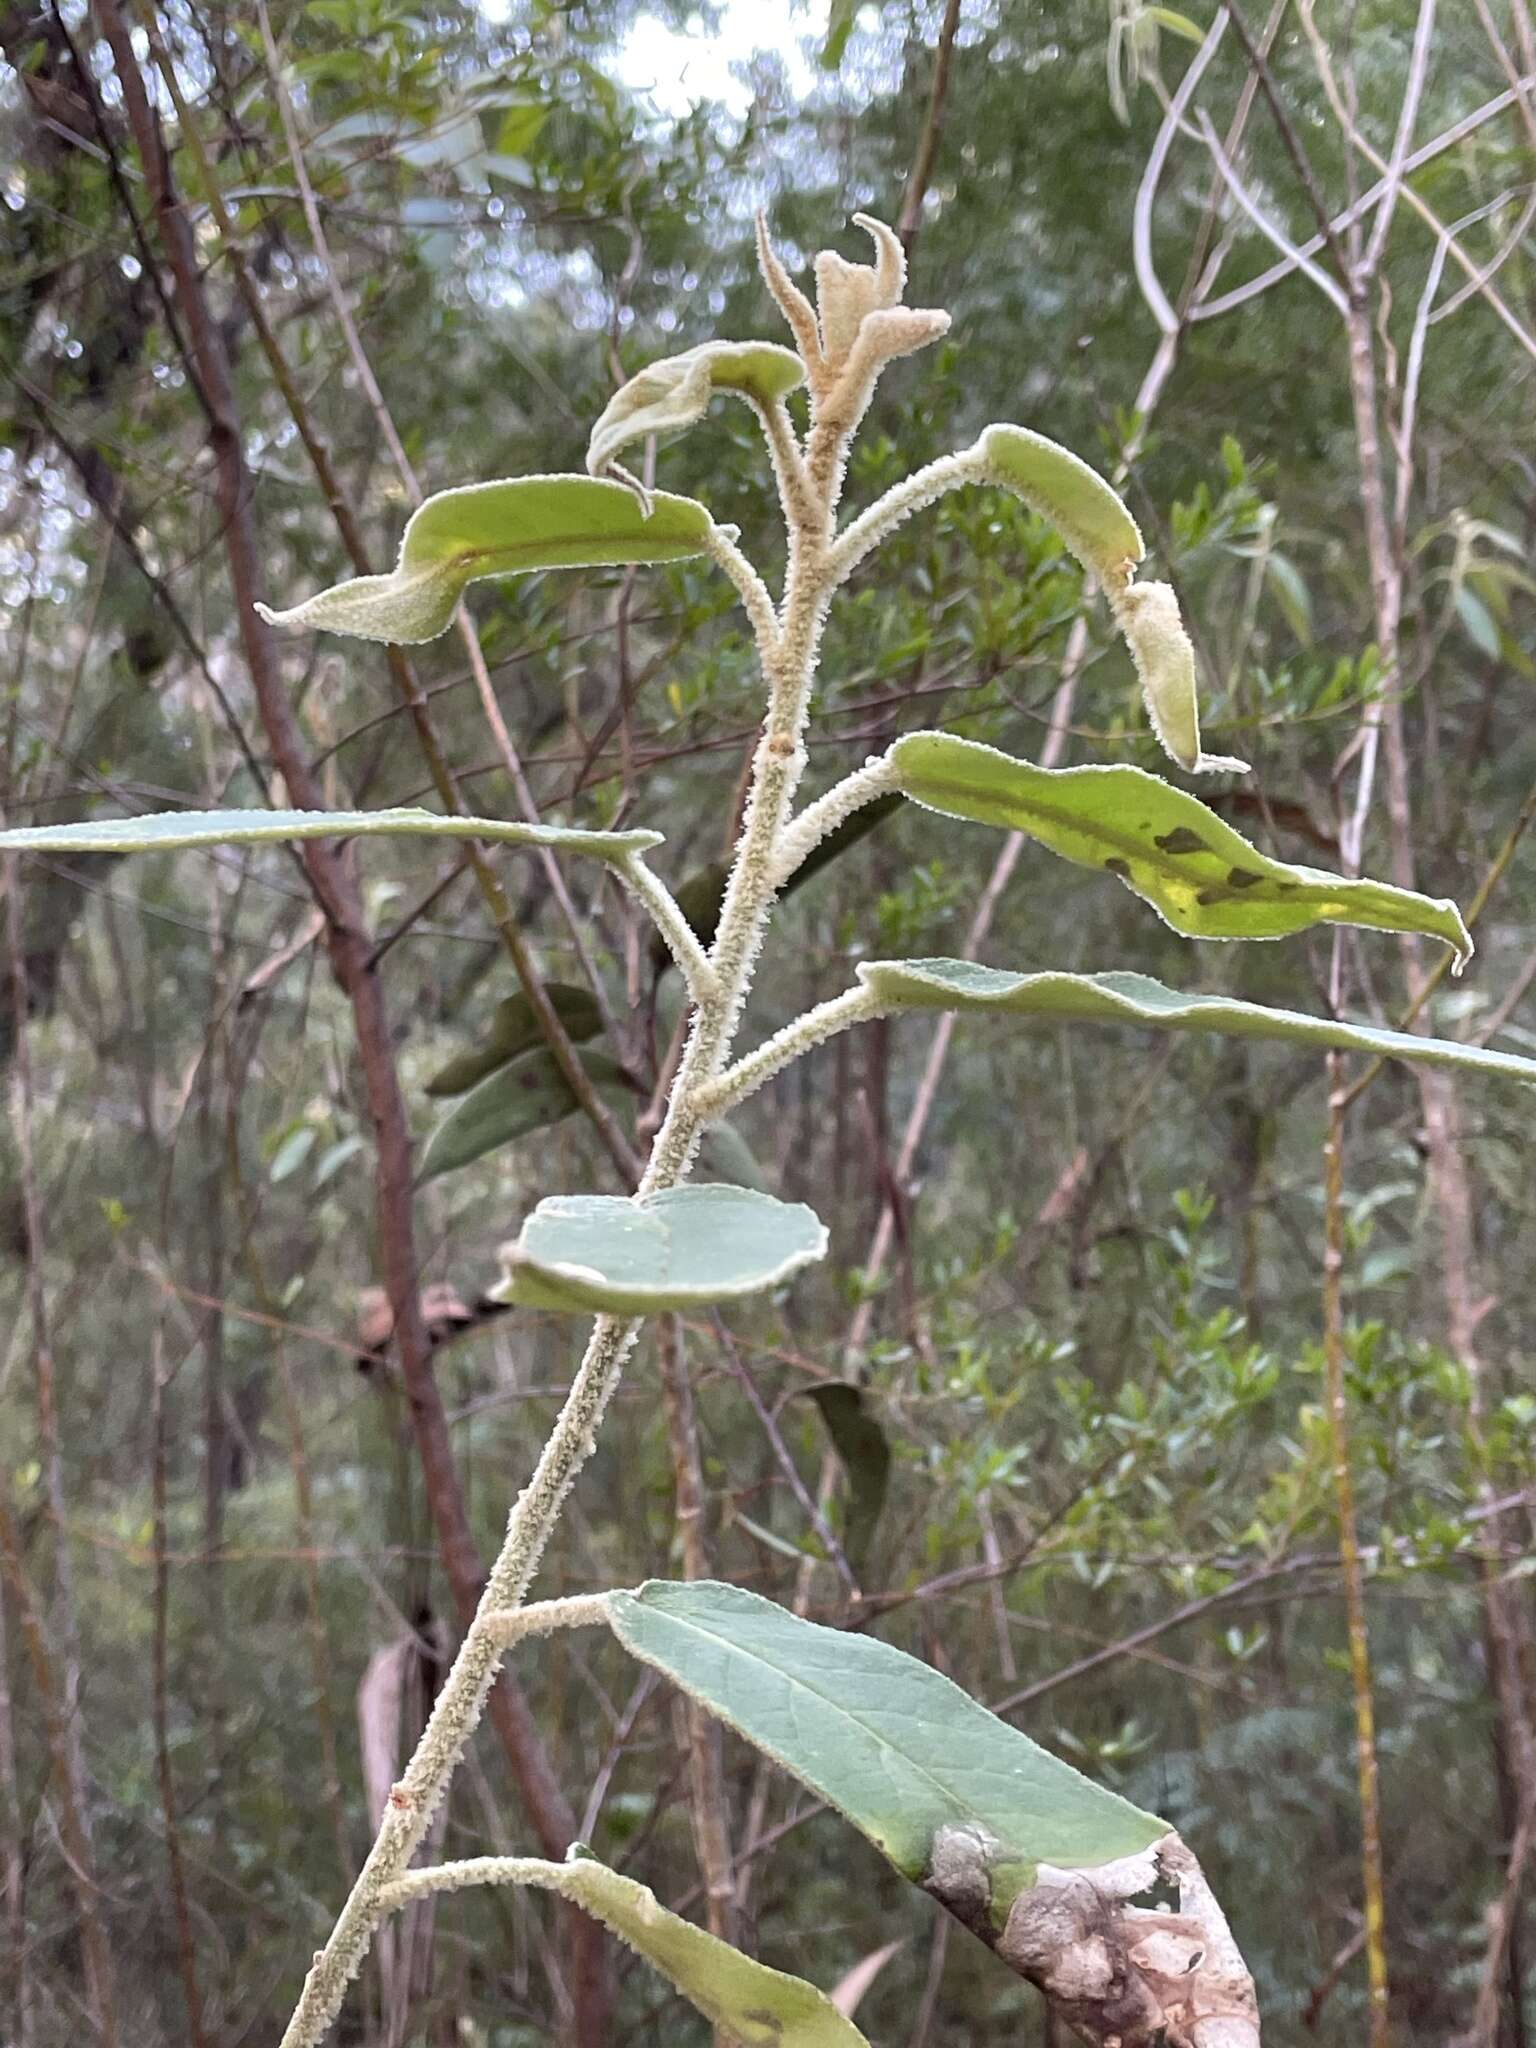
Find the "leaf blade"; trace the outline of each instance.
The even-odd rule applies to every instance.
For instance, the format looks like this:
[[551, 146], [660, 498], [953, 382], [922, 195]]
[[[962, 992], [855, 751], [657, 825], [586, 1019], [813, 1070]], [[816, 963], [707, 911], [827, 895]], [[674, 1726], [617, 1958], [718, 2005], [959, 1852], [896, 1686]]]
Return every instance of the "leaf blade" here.
[[590, 1856], [573, 1852], [552, 1887], [576, 1903], [640, 1953], [713, 2023], [749, 2048], [869, 2048], [865, 2035], [822, 1992], [804, 1980], [763, 1965], [663, 1907], [648, 1888], [613, 1871]]
[[601, 476], [629, 444], [645, 438], [670, 439], [686, 431], [703, 417], [716, 393], [733, 393], [765, 404], [785, 396], [804, 382], [804, 367], [793, 351], [774, 343], [714, 341], [648, 365], [628, 380], [613, 396], [592, 429], [586, 459], [590, 475]]
[[525, 1221], [517, 1241], [501, 1249], [507, 1275], [493, 1297], [527, 1307], [575, 1313], [647, 1314], [738, 1300], [772, 1288], [826, 1254], [827, 1229], [808, 1207], [726, 1184], [693, 1184], [642, 1198], [581, 1195], [546, 1198]]
[[917, 733], [899, 740], [888, 754], [898, 787], [913, 800], [941, 814], [1023, 831], [1074, 864], [1110, 872], [1148, 902], [1171, 927], [1188, 938], [1261, 940], [1288, 937], [1322, 922], [1438, 937], [1457, 951], [1459, 969], [1472, 954], [1472, 943], [1456, 904], [1385, 884], [1283, 863], [1260, 852], [1195, 797], [1127, 764], [1049, 770], [949, 734]]
[[1101, 582], [1112, 585], [1122, 582], [1146, 552], [1140, 529], [1119, 496], [1099, 472], [1067, 448], [1031, 430], [1008, 422], [990, 425], [962, 458], [977, 479], [1012, 491], [1055, 527], [1074, 554]]
[[[423, 1151], [418, 1184], [423, 1185], [477, 1161], [494, 1150], [559, 1123], [579, 1106], [549, 1047], [539, 1043], [499, 1065], [461, 1095], [434, 1128]], [[598, 1048], [578, 1046], [576, 1056], [599, 1092], [615, 1093], [624, 1087], [624, 1072], [617, 1062]]]
[[1536, 1085], [1536, 1060], [1487, 1048], [1271, 1008], [1230, 997], [1182, 994], [1147, 976], [1130, 973], [1075, 974], [1060, 972], [1017, 974], [957, 959], [861, 963], [857, 975], [891, 1009], [940, 1009], [964, 1012], [1007, 1012], [1089, 1022], [1128, 1023], [1177, 1032], [1204, 1032], [1306, 1044], [1485, 1073]]
[[582, 853], [608, 861], [622, 861], [661, 843], [662, 835], [646, 830], [605, 832], [471, 816], [439, 814], [412, 806], [365, 811], [323, 811], [244, 809], [207, 812], [164, 812], [0, 831], [0, 852], [161, 852], [228, 844], [253, 844], [322, 838], [421, 836], [461, 838]]
[[539, 475], [454, 488], [427, 499], [408, 520], [395, 568], [388, 575], [351, 578], [286, 609], [256, 607], [269, 623], [289, 630], [325, 630], [397, 644], [415, 644], [434, 639], [448, 627], [465, 585], [485, 577], [520, 575], [551, 568], [666, 563], [702, 553], [714, 521], [699, 502], [658, 491], [644, 509], [622, 484], [576, 475]]
[[610, 1626], [631, 1653], [656, 1667], [845, 1815], [908, 1877], [923, 1882], [945, 1831], [966, 1829], [989, 1845], [993, 1913], [1004, 1913], [1040, 1863], [1085, 1870], [1144, 1851], [1169, 1832], [1165, 1823], [1091, 1781], [994, 1716], [940, 1673], [873, 1637], [818, 1627], [740, 1588], [707, 1581], [655, 1582], [608, 1598]]

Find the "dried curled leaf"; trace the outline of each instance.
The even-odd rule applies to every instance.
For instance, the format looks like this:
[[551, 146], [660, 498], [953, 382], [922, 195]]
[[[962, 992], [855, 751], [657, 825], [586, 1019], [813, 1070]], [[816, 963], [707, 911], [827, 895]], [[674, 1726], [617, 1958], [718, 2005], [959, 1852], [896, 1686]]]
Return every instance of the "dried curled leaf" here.
[[643, 508], [622, 484], [573, 475], [542, 475], [462, 487], [428, 498], [407, 523], [396, 568], [387, 575], [353, 577], [287, 610], [256, 607], [271, 624], [297, 630], [328, 630], [361, 638], [406, 645], [429, 641], [447, 629], [465, 585], [483, 577], [519, 575], [550, 568], [664, 563], [703, 553], [713, 522], [704, 505], [660, 492]]
[[1232, 757], [1207, 755], [1202, 751], [1194, 648], [1183, 625], [1176, 594], [1166, 582], [1133, 583], [1114, 598], [1116, 617], [1133, 657], [1155, 734], [1168, 755], [1188, 772], [1248, 772], [1248, 764]]
[[586, 458], [588, 472], [595, 477], [614, 471], [616, 458], [629, 444], [647, 437], [672, 438], [697, 423], [717, 392], [733, 392], [765, 404], [781, 398], [804, 382], [805, 369], [792, 350], [767, 342], [736, 343], [715, 341], [648, 365], [629, 380], [612, 398], [592, 430]]

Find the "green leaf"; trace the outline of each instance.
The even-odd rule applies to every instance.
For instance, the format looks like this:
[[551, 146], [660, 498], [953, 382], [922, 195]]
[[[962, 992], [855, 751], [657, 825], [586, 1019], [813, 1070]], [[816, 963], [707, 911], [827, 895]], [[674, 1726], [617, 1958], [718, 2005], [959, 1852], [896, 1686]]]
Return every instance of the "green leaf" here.
[[843, 1550], [854, 1572], [862, 1578], [871, 1545], [886, 1499], [892, 1453], [884, 1430], [870, 1412], [863, 1389], [852, 1383], [824, 1382], [804, 1389], [804, 1397], [815, 1403], [848, 1477], [848, 1500], [843, 1529]]
[[819, 56], [819, 62], [823, 69], [834, 72], [840, 68], [848, 41], [856, 24], [860, 0], [831, 0], [828, 14], [827, 29]]
[[811, 1625], [768, 1600], [728, 1585], [702, 1581], [686, 1584], [655, 1582], [607, 1598], [611, 1627], [631, 1653], [658, 1669], [844, 1814], [914, 1882], [932, 1878], [947, 1837], [960, 1830], [985, 1848], [991, 1912], [999, 1925], [1016, 1894], [1033, 1883], [1038, 1864], [1087, 1870], [1144, 1851], [1168, 1833], [1166, 1824], [1091, 1781], [992, 1714], [931, 1667], [872, 1637]]
[[1204, 42], [1205, 32], [1197, 24], [1181, 13], [1160, 5], [1149, 5], [1143, 8], [1144, 15], [1166, 31], [1197, 45]]
[[869, 2048], [864, 2035], [821, 1991], [805, 1981], [763, 1965], [664, 1908], [648, 1888], [613, 1871], [580, 1850], [573, 1850], [551, 1887], [578, 1904], [637, 1951], [718, 2028], [747, 2048]]
[[[433, 1131], [424, 1150], [419, 1178], [422, 1184], [467, 1165], [499, 1147], [556, 1124], [577, 1109], [576, 1099], [551, 1050], [542, 1042], [502, 1064], [462, 1095]], [[624, 1089], [624, 1071], [610, 1056], [595, 1048], [579, 1047], [577, 1057], [599, 1091], [620, 1092]]]
[[1193, 938], [1258, 940], [1289, 936], [1321, 922], [1439, 937], [1457, 951], [1457, 972], [1472, 955], [1473, 945], [1456, 904], [1366, 879], [1350, 879], [1278, 861], [1260, 852], [1195, 797], [1129, 765], [1047, 770], [978, 743], [925, 732], [900, 739], [889, 753], [898, 787], [916, 802], [946, 815], [1023, 831], [1071, 862], [1112, 873], [1146, 901], [1177, 931]]
[[443, 815], [411, 806], [367, 811], [242, 810], [164, 812], [0, 831], [0, 852], [158, 852], [226, 844], [380, 836], [428, 836], [472, 839], [523, 846], [542, 846], [617, 862], [662, 843], [662, 835], [646, 830], [608, 832], [521, 823], [476, 816]]
[[1536, 1085], [1536, 1060], [1462, 1043], [1276, 1009], [1230, 997], [1181, 993], [1136, 973], [1077, 974], [1049, 972], [1018, 974], [952, 958], [861, 964], [857, 975], [892, 1011], [918, 1008], [973, 1012], [996, 1011], [1086, 1022], [1131, 1023], [1175, 1032], [1199, 1032], [1291, 1042], [1498, 1075]]
[[323, 629], [367, 639], [409, 644], [431, 640], [447, 629], [464, 586], [483, 577], [519, 575], [550, 568], [670, 562], [702, 553], [713, 523], [706, 507], [692, 500], [656, 492], [647, 511], [623, 485], [576, 475], [542, 475], [452, 489], [427, 499], [407, 523], [396, 567], [389, 575], [359, 577], [340, 583], [285, 611], [257, 606], [272, 624], [295, 629]]
[[715, 392], [732, 392], [768, 404], [804, 383], [804, 367], [792, 350], [767, 342], [732, 343], [716, 341], [646, 366], [616, 392], [593, 428], [587, 453], [587, 470], [596, 477], [608, 470], [625, 447], [645, 437], [671, 438], [682, 433], [703, 417]]
[[1012, 491], [1055, 527], [1076, 557], [1106, 586], [1121, 585], [1146, 552], [1139, 528], [1119, 496], [1098, 472], [1065, 447], [1031, 430], [1010, 424], [989, 426], [962, 459], [977, 478]]
[[494, 1297], [532, 1308], [639, 1315], [735, 1300], [772, 1288], [826, 1254], [827, 1231], [808, 1206], [784, 1203], [756, 1191], [721, 1184], [685, 1186], [644, 1198], [579, 1195], [544, 1199], [526, 1221], [516, 1242], [502, 1249], [507, 1276]]
[[[494, 1071], [533, 1046], [544, 1042], [528, 996], [521, 991], [497, 1003], [485, 1043], [456, 1055], [425, 1083], [425, 1093], [436, 1098], [462, 1095]], [[578, 1044], [594, 1037], [601, 1028], [601, 1016], [595, 998], [587, 987], [546, 982], [543, 990], [570, 1038]]]

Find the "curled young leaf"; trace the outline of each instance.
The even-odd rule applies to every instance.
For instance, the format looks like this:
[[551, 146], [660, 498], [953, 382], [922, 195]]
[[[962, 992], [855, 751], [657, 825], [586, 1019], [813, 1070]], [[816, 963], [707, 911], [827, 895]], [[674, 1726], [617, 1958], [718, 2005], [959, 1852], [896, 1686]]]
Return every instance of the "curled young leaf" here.
[[1369, 879], [1343, 877], [1274, 859], [1258, 850], [1195, 797], [1127, 764], [1048, 770], [973, 741], [923, 732], [900, 739], [889, 753], [895, 783], [908, 797], [942, 814], [1023, 831], [1071, 862], [1113, 874], [1185, 936], [1210, 939], [1277, 939], [1325, 922], [1437, 937], [1456, 949], [1458, 973], [1473, 953], [1472, 941], [1456, 904]]
[[1085, 1023], [1125, 1024], [1178, 1033], [1211, 1033], [1224, 1036], [1304, 1044], [1326, 1050], [1353, 1051], [1415, 1063], [1486, 1074], [1536, 1085], [1536, 1059], [1463, 1043], [1274, 1008], [1228, 996], [1181, 993], [1145, 975], [1123, 972], [1083, 974], [1050, 971], [1019, 974], [966, 961], [942, 958], [862, 963], [857, 970], [860, 981], [879, 997], [883, 1012], [930, 1009], [983, 1014], [1002, 1013]]
[[1111, 594], [1123, 586], [1146, 552], [1140, 530], [1119, 496], [1098, 472], [1070, 450], [1031, 430], [1008, 423], [989, 426], [972, 447], [955, 459], [975, 480], [1011, 490], [1054, 526], [1075, 556]]
[[551, 568], [664, 563], [703, 553], [713, 523], [706, 507], [693, 500], [656, 492], [646, 508], [621, 484], [581, 476], [545, 474], [448, 490], [426, 500], [407, 523], [395, 569], [388, 574], [351, 578], [289, 609], [257, 608], [270, 623], [295, 630], [328, 630], [361, 638], [408, 645], [431, 640], [447, 629], [466, 584], [485, 577], [520, 575]]
[[872, 266], [851, 263], [832, 250], [819, 252], [813, 265], [817, 286], [817, 311], [823, 352], [829, 367], [835, 369], [848, 359], [867, 315], [899, 306], [906, 286], [906, 255], [899, 238], [889, 226], [866, 214], [856, 214], [853, 221], [870, 235], [876, 246], [876, 263]]
[[575, 1313], [610, 1312], [636, 1316], [740, 1299], [774, 1287], [826, 1254], [827, 1229], [808, 1207], [730, 1185], [693, 1184], [638, 1198], [579, 1195], [544, 1199], [525, 1222], [517, 1240], [501, 1250], [507, 1276], [492, 1298], [528, 1307]]
[[1201, 749], [1195, 652], [1181, 617], [1176, 594], [1168, 583], [1134, 583], [1112, 596], [1116, 617], [1132, 654], [1153, 728], [1166, 753], [1187, 772], [1248, 772], [1248, 764], [1232, 757], [1206, 755]]
[[703, 416], [716, 391], [733, 392], [767, 404], [802, 385], [806, 371], [794, 352], [774, 343], [711, 342], [646, 366], [616, 392], [592, 429], [586, 460], [589, 473], [596, 478], [609, 471], [625, 447], [647, 437], [670, 438], [687, 430]]

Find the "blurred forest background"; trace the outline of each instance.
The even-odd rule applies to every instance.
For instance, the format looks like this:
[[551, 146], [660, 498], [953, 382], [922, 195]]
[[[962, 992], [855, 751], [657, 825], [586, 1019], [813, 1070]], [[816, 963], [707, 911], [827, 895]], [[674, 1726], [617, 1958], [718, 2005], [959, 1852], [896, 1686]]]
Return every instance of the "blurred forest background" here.
[[[416, 490], [581, 464], [589, 425], [624, 376], [709, 336], [779, 335], [749, 255], [756, 206], [798, 269], [862, 207], [902, 226], [917, 303], [954, 311], [951, 339], [885, 381], [849, 480], [853, 504], [997, 418], [1041, 428], [1116, 471], [1199, 641], [1209, 743], [1256, 765], [1209, 800], [1282, 857], [1413, 880], [1470, 908], [1480, 951], [1464, 981], [1390, 938], [1345, 946], [1352, 1013], [1536, 1052], [1536, 589], [1529, 564], [1536, 505], [1536, 40], [1525, 0], [1188, 0], [887, 0], [819, 7], [259, 0], [0, 4], [0, 587], [4, 822], [282, 799], [257, 648], [330, 803], [435, 802], [666, 831], [658, 865], [704, 915], [760, 706], [743, 622], [710, 566], [542, 577], [472, 593], [478, 643], [453, 635], [412, 655], [253, 628], [244, 592], [285, 603], [393, 552]], [[1524, 2048], [1536, 2026], [1531, 1619], [1536, 1227], [1527, 1094], [1348, 1066], [1341, 1378], [1359, 1548], [1346, 1570], [1323, 1343], [1325, 1064], [1291, 1048], [913, 1020], [842, 1037], [746, 1107], [725, 1171], [812, 1201], [833, 1227], [833, 1259], [789, 1299], [647, 1340], [546, 1562], [545, 1593], [708, 1573], [912, 1648], [1089, 1772], [1168, 1816], [1197, 1847], [1257, 1975], [1271, 2043], [1366, 2040], [1369, 1873], [1381, 1869], [1392, 2041]], [[0, 1028], [7, 1105], [0, 1176], [0, 2039], [228, 2048], [277, 2038], [577, 1356], [570, 1322], [482, 1310], [498, 1244], [542, 1192], [613, 1190], [667, 1053], [678, 995], [611, 882], [516, 855], [478, 879], [457, 845], [411, 842], [348, 855], [361, 916], [333, 948], [300, 864], [284, 849], [7, 863]], [[893, 1942], [857, 2013], [878, 2048], [1047, 2043], [1037, 1995], [737, 1741], [707, 1736], [612, 1644], [578, 1636], [520, 1654], [446, 1817], [451, 1853], [585, 1840], [664, 1899], [826, 1987]], [[812, 758], [816, 789], [904, 730], [937, 725], [1052, 760], [1157, 762], [1127, 660], [1053, 533], [1011, 501], [973, 492], [905, 526], [833, 613]], [[757, 982], [751, 1035], [844, 986], [857, 956], [968, 951], [1010, 967], [1139, 968], [1176, 984], [1325, 1009], [1331, 940], [1231, 949], [1181, 942], [1129, 894], [1032, 848], [912, 810], [885, 819], [794, 894]], [[417, 1909], [370, 1964], [341, 2036], [352, 2043], [655, 2048], [708, 2032], [655, 1978], [532, 1898], [488, 1893]], [[566, 999], [618, 1112], [617, 1147], [544, 1084], [426, 1141], [512, 1043], [510, 937]], [[657, 465], [775, 568], [782, 547], [750, 414], [726, 404]], [[417, 1185], [381, 1189], [419, 1267], [423, 1313], [391, 1338], [375, 1124], [394, 1102], [416, 1142]], [[193, 374], [179, 246], [229, 389]], [[1360, 1715], [1374, 1701], [1381, 1842], [1362, 1834]], [[219, 496], [232, 456], [247, 472], [240, 522]]]

